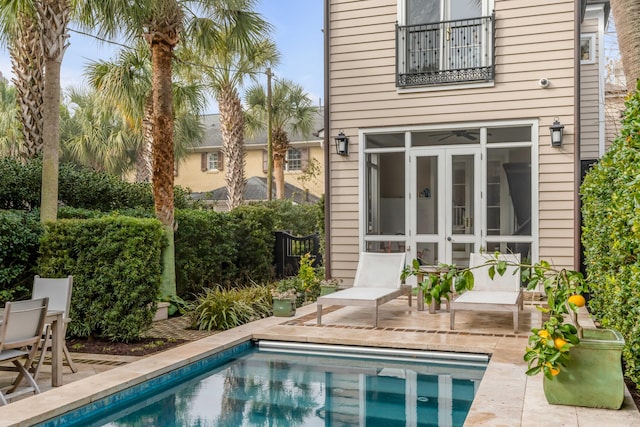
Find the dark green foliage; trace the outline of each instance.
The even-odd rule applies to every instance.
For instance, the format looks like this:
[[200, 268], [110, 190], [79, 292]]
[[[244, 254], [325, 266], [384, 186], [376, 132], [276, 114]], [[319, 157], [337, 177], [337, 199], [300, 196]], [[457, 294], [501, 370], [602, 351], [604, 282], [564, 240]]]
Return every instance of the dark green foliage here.
[[257, 285], [245, 288], [236, 288], [227, 290], [222, 288], [206, 289], [204, 293], [198, 297], [195, 310], [191, 313], [192, 327], [202, 330], [227, 330], [254, 320], [269, 316], [272, 303], [269, 287]]
[[30, 294], [34, 275], [33, 269], [36, 264], [39, 240], [43, 230], [37, 215], [14, 211], [0, 211], [0, 303], [12, 300], [23, 299]]
[[274, 276], [273, 262], [274, 258], [273, 254], [275, 241], [274, 227], [276, 222], [273, 210], [261, 205], [249, 205], [236, 208], [231, 212], [231, 217], [237, 226], [236, 241], [238, 245], [238, 252], [236, 260], [236, 267], [238, 271], [238, 278], [243, 281], [253, 280], [259, 282], [267, 282], [272, 280]]
[[627, 374], [636, 384], [640, 384], [640, 325], [638, 318], [640, 311], [640, 113], [640, 91], [627, 99], [621, 132], [607, 153], [588, 173], [581, 188], [583, 224], [582, 240], [585, 248], [585, 260], [590, 291], [590, 308], [603, 327], [616, 329], [625, 337], [626, 345], [623, 352]]
[[41, 256], [39, 262], [39, 275], [51, 277], [62, 277], [71, 274], [75, 277], [70, 316], [73, 320], [68, 327], [68, 335], [81, 337], [92, 336], [106, 338], [116, 341], [128, 341], [137, 339], [150, 325], [155, 312], [155, 303], [158, 299], [161, 276], [161, 253], [165, 240], [161, 223], [154, 219], [143, 219], [115, 216], [84, 220], [62, 220], [48, 224], [41, 242]]
[[288, 231], [297, 236], [306, 236], [321, 231], [324, 226], [324, 220], [323, 203], [298, 205], [293, 203], [289, 200], [273, 200], [273, 201], [257, 203], [253, 206], [262, 206], [271, 209], [275, 217], [274, 222], [274, 229]]
[[[153, 197], [151, 183], [130, 183], [122, 180], [118, 177], [68, 163], [60, 164], [59, 175], [59, 199], [63, 205], [72, 207], [105, 211], [120, 210], [128, 208], [140, 208], [153, 209]], [[24, 165], [12, 158], [5, 158], [0, 160], [0, 174], [3, 178], [0, 184], [0, 209], [18, 209], [31, 210], [37, 208], [40, 203], [42, 164], [41, 159], [36, 159]], [[175, 187], [174, 201], [176, 208], [184, 208], [192, 205], [187, 190]]]
[[231, 219], [229, 213], [221, 213], [208, 210], [176, 210], [177, 229], [175, 235], [177, 293], [183, 297], [202, 292], [202, 288], [211, 288], [220, 285], [227, 286], [236, 281], [237, 269], [235, 264], [239, 245], [236, 236], [238, 227]]
[[0, 193], [0, 209], [12, 209], [29, 210], [36, 209], [40, 204], [41, 161], [37, 160], [25, 165], [23, 165], [15, 159], [7, 157], [0, 159]]

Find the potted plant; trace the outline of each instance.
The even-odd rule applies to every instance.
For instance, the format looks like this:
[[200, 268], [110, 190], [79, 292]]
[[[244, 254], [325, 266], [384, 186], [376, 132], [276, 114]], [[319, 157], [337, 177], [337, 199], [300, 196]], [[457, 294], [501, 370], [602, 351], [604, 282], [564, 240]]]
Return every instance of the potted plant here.
[[294, 315], [296, 310], [296, 301], [298, 294], [298, 279], [294, 277], [280, 280], [271, 292], [273, 304], [273, 315], [277, 317], [289, 317]]
[[342, 279], [326, 279], [321, 281], [320, 282], [320, 295], [322, 296], [336, 292], [339, 288], [341, 283], [342, 283]]
[[[524, 357], [528, 364], [527, 375], [543, 374], [544, 392], [548, 402], [554, 404], [619, 409], [624, 399], [624, 383], [621, 358], [625, 341], [618, 331], [609, 329], [581, 328], [576, 315], [586, 302], [582, 294], [588, 289], [581, 272], [564, 269], [556, 269], [544, 260], [533, 265], [500, 261], [496, 258], [476, 268], [489, 266], [488, 273], [492, 277], [496, 274], [504, 274], [508, 265], [515, 265], [520, 268], [521, 278], [530, 291], [542, 285], [547, 299], [547, 306], [538, 306], [545, 319], [541, 327], [532, 329]], [[450, 298], [451, 290], [455, 288], [457, 292], [472, 289], [474, 281], [472, 268], [458, 268], [454, 265], [440, 265], [441, 273], [429, 275], [417, 286], [423, 291], [426, 303], [440, 302], [442, 298]], [[416, 260], [402, 272], [403, 278], [420, 273], [420, 263]]]
[[425, 303], [431, 307], [438, 308], [443, 299], [450, 300], [454, 289], [458, 292], [473, 288], [473, 275], [470, 268], [459, 268], [455, 265], [451, 264], [440, 264], [436, 268], [430, 267], [431, 272], [425, 273], [423, 267], [418, 259], [414, 259], [410, 265], [406, 266], [402, 273], [401, 278], [404, 281], [407, 277], [412, 276], [423, 277], [423, 280], [417, 283], [416, 290], [418, 294], [423, 296], [423, 300], [418, 300], [418, 306], [421, 307]]
[[543, 383], [546, 400], [552, 404], [558, 404], [601, 408], [620, 409], [624, 399], [624, 382], [621, 363], [622, 348], [626, 342], [618, 331], [607, 329], [582, 328], [578, 322], [577, 311], [586, 304], [582, 294], [587, 288], [581, 273], [563, 269], [557, 272], [546, 261], [530, 268], [529, 287], [542, 283], [547, 297], [547, 306], [537, 308], [549, 317], [543, 323], [541, 328], [533, 328], [528, 343], [524, 359], [528, 364], [527, 375], [544, 374]]

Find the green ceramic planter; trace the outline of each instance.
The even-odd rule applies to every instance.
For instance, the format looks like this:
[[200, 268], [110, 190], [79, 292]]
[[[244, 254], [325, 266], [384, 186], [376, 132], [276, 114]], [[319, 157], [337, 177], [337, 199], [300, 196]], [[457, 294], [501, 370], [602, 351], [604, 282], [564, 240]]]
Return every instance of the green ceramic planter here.
[[618, 331], [607, 329], [584, 329], [582, 342], [570, 350], [570, 359], [568, 368], [562, 368], [560, 373], [550, 381], [547, 377], [543, 378], [545, 397], [550, 404], [555, 404], [598, 408], [619, 409], [624, 401], [624, 382], [621, 361], [621, 353], [625, 343], [624, 339]]
[[338, 290], [338, 286], [336, 285], [321, 285], [320, 288], [320, 295], [322, 296], [336, 292]]
[[273, 298], [273, 315], [277, 317], [289, 317], [294, 315], [296, 310], [296, 305], [295, 300], [289, 299], [277, 299]]

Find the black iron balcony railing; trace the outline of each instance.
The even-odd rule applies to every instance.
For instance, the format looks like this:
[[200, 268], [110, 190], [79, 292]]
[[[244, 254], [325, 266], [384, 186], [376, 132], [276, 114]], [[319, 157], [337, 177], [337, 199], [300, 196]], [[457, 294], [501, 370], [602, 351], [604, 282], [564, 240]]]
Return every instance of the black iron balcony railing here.
[[485, 17], [408, 26], [397, 26], [397, 38], [396, 61], [397, 69], [396, 86], [401, 87], [421, 86], [463, 82], [492, 81], [495, 75], [494, 48], [495, 42], [494, 15]]

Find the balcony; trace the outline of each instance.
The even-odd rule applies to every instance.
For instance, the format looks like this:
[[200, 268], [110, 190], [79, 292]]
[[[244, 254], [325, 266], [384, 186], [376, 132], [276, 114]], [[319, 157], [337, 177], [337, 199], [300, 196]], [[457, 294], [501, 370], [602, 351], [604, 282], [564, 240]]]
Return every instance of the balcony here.
[[494, 15], [486, 17], [407, 26], [397, 26], [396, 37], [397, 44], [396, 55], [396, 86], [400, 88], [439, 85], [456, 83], [493, 81], [495, 73], [495, 56], [494, 52], [495, 38]]

